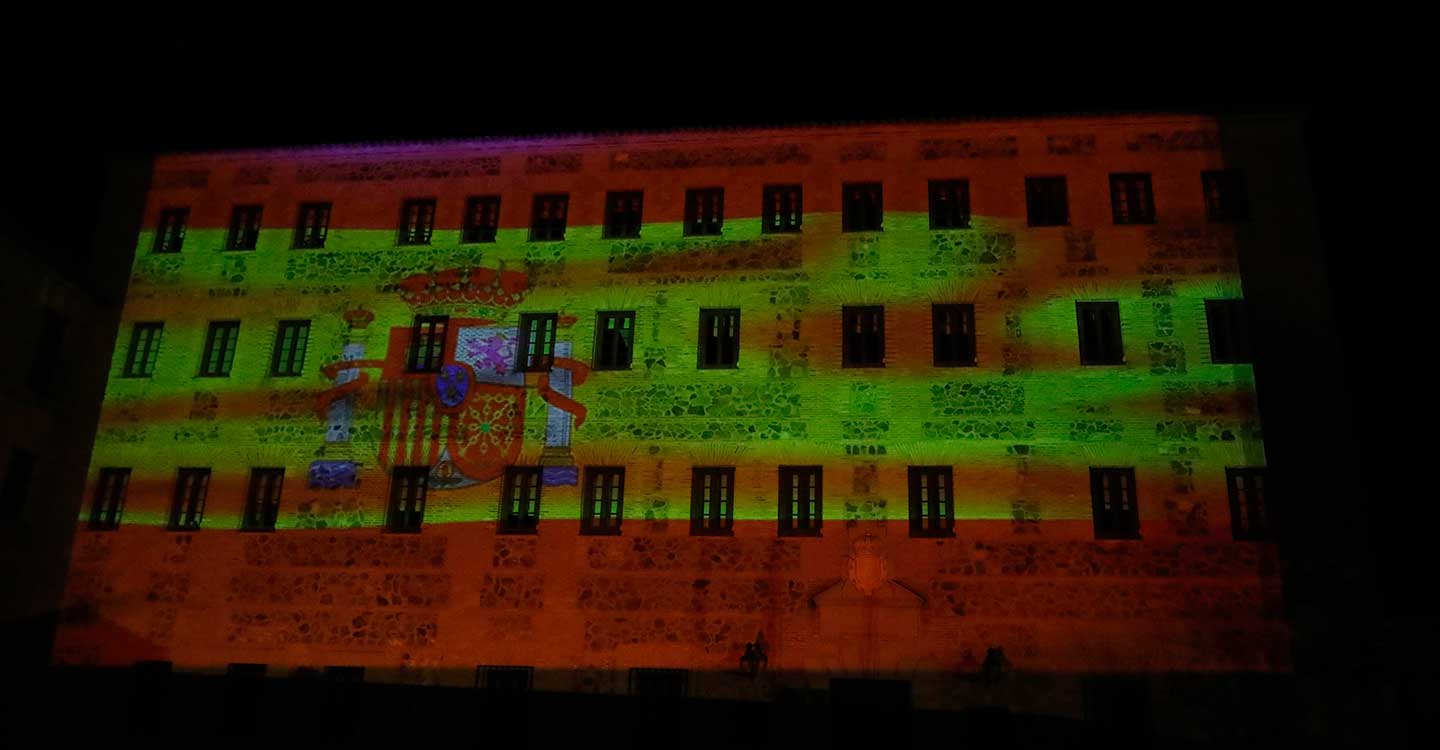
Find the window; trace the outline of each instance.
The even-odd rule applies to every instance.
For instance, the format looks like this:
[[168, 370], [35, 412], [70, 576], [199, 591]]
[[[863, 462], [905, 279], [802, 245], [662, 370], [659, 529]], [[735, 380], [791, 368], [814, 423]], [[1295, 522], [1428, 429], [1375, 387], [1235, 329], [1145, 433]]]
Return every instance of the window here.
[[842, 227], [845, 232], [881, 231], [883, 219], [883, 198], [882, 185], [878, 183], [855, 183], [844, 185], [842, 191]]
[[1213, 299], [1206, 301], [1207, 328], [1210, 344], [1211, 362], [1217, 364], [1247, 364], [1253, 361], [1248, 329], [1248, 322], [1244, 300], [1238, 299]]
[[693, 468], [692, 477], [691, 535], [732, 535], [734, 486], [735, 471], [733, 467], [719, 468]]
[[1202, 175], [1202, 181], [1208, 221], [1219, 223], [1235, 223], [1247, 221], [1250, 217], [1249, 204], [1242, 173], [1237, 170], [1206, 171]]
[[391, 488], [385, 530], [395, 533], [420, 533], [423, 520], [430, 469], [428, 466], [396, 466], [392, 468]]
[[27, 384], [32, 392], [38, 395], [48, 397], [53, 396], [61, 387], [68, 370], [65, 366], [64, 357], [64, 335], [68, 322], [54, 309], [46, 307], [41, 310], [41, 316], [36, 345], [27, 376]]
[[960, 229], [968, 228], [970, 219], [970, 204], [967, 180], [931, 180], [929, 184], [929, 222], [931, 230]]
[[542, 467], [519, 467], [513, 466], [506, 469], [501, 508], [499, 531], [503, 533], [535, 533], [538, 529], [543, 471]]
[[586, 472], [581, 527], [581, 534], [619, 534], [622, 519], [625, 471], [624, 467], [587, 467]]
[[278, 324], [271, 371], [272, 376], [288, 377], [299, 376], [303, 369], [310, 330], [310, 320], [288, 320]]
[[700, 313], [699, 350], [699, 361], [697, 366], [702, 369], [719, 368], [733, 368], [738, 366], [739, 321], [741, 312], [737, 309], [702, 309]]
[[1111, 301], [1098, 302], [1076, 302], [1080, 357], [1082, 365], [1112, 365], [1125, 364], [1118, 303]]
[[211, 471], [207, 468], [180, 468], [178, 471], [174, 497], [168, 524], [169, 530], [198, 530], [201, 524]]
[[219, 321], [210, 323], [205, 342], [200, 375], [208, 377], [226, 377], [230, 375], [238, 339], [240, 321]]
[[513, 695], [529, 692], [533, 681], [533, 667], [525, 666], [501, 666], [483, 665], [476, 668], [476, 687], [498, 695]]
[[606, 370], [623, 370], [631, 368], [635, 314], [632, 310], [619, 312], [600, 312], [597, 316], [597, 323], [595, 353], [595, 369]]
[[1068, 224], [1068, 207], [1065, 177], [1026, 177], [1026, 188], [1028, 223], [1032, 227], [1049, 226], [1060, 226]]
[[932, 308], [933, 362], [936, 367], [971, 366], [976, 365], [976, 340], [973, 304], [934, 304]]
[[780, 466], [779, 471], [779, 536], [817, 536], [821, 534], [822, 511], [822, 485], [823, 471], [821, 466]]
[[188, 208], [163, 209], [156, 234], [153, 252], [158, 253], [180, 253], [184, 241], [189, 212]]
[[950, 466], [913, 466], [908, 468], [910, 533], [911, 537], [944, 537], [953, 536], [954, 515], [953, 500], [953, 472]]
[[448, 316], [417, 316], [412, 331], [408, 362], [408, 371], [413, 372], [438, 372], [443, 361], [448, 331]]
[[843, 330], [842, 344], [843, 362], [845, 367], [884, 367], [884, 308], [880, 306], [847, 307], [842, 308]]
[[801, 231], [802, 217], [802, 189], [800, 185], [782, 185], [778, 186], [766, 186], [763, 190], [762, 233], [788, 233]]
[[1143, 173], [1110, 174], [1110, 188], [1113, 220], [1116, 225], [1133, 224], [1153, 224], [1155, 220], [1155, 209], [1150, 175]]
[[1226, 477], [1232, 524], [1233, 535], [1236, 540], [1263, 540], [1271, 537], [1271, 520], [1265, 500], [1265, 468], [1226, 468]]
[[685, 698], [689, 671], [681, 669], [656, 669], [632, 668], [629, 672], [629, 691], [631, 695], [655, 698]]
[[294, 247], [298, 249], [319, 249], [325, 246], [331, 209], [331, 203], [302, 203], [299, 207], [294, 243]]
[[149, 377], [153, 375], [164, 327], [163, 322], [140, 322], [133, 325], [132, 336], [123, 371], [123, 377]]
[[430, 245], [434, 224], [436, 203], [435, 199], [413, 199], [404, 201], [402, 208], [398, 240], [398, 245]]
[[550, 194], [534, 196], [530, 241], [561, 241], [565, 238], [568, 207], [568, 194]]
[[90, 528], [100, 530], [112, 530], [118, 527], [122, 513], [131, 470], [127, 468], [101, 468], [97, 483], [96, 492], [90, 515]]
[[636, 238], [640, 236], [642, 219], [643, 193], [639, 191], [606, 193], [606, 218], [604, 232], [605, 238]]
[[1135, 476], [1133, 468], [1094, 468], [1090, 469], [1091, 479], [1092, 509], [1096, 539], [1139, 539], [1139, 520], [1136, 499]]
[[12, 521], [19, 519], [30, 492], [30, 486], [33, 478], [36, 455], [23, 448], [12, 448], [6, 467], [3, 482], [0, 482], [0, 520]]
[[284, 475], [284, 468], [254, 468], [251, 472], [249, 488], [241, 528], [248, 531], [273, 531], [277, 520]]
[[256, 205], [245, 206], [235, 206], [232, 211], [232, 217], [225, 247], [229, 250], [255, 250], [261, 225], [262, 206]]
[[520, 319], [519, 330], [520, 340], [516, 348], [516, 358], [515, 370], [525, 372], [545, 372], [550, 370], [553, 365], [558, 322], [558, 314], [523, 314]]
[[480, 196], [467, 199], [462, 234], [462, 243], [495, 243], [499, 224], [500, 196]]
[[684, 233], [689, 236], [718, 235], [722, 234], [724, 207], [724, 188], [687, 189], [685, 201]]

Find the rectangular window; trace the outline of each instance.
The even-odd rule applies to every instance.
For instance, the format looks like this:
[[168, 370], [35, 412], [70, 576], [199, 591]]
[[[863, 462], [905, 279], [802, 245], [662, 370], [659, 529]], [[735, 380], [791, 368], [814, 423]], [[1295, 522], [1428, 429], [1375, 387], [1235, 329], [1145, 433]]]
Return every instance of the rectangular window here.
[[226, 243], [226, 250], [255, 250], [261, 225], [262, 206], [256, 205], [246, 205], [244, 206], [235, 206], [232, 211], [232, 217]]
[[210, 468], [180, 468], [177, 473], [175, 492], [168, 524], [169, 530], [198, 530], [201, 525], [211, 472]]
[[1207, 328], [1210, 346], [1211, 360], [1213, 364], [1248, 364], [1253, 362], [1245, 303], [1240, 299], [1213, 299], [1205, 301], [1206, 306]]
[[558, 315], [554, 313], [546, 314], [521, 314], [519, 329], [520, 340], [516, 348], [516, 370], [524, 372], [545, 372], [550, 370], [553, 365], [558, 323]]
[[549, 194], [534, 196], [530, 237], [530, 241], [561, 241], [565, 238], [568, 207], [568, 194]]
[[581, 524], [581, 534], [619, 534], [622, 519], [625, 471], [624, 467], [586, 467]]
[[1069, 224], [1066, 178], [1061, 175], [1051, 177], [1029, 177], [1025, 179], [1027, 203], [1028, 224], [1033, 227], [1050, 226], [1061, 226]]
[[608, 192], [606, 198], [606, 217], [603, 235], [607, 238], [636, 238], [640, 236], [642, 221], [643, 195], [642, 191], [627, 191], [625, 192]]
[[408, 372], [438, 372], [443, 361], [448, 331], [448, 316], [417, 316], [413, 326], [408, 361]]
[[525, 666], [482, 665], [476, 668], [476, 687], [495, 695], [515, 695], [529, 692], [533, 682], [533, 667]]
[[250, 483], [241, 528], [247, 531], [273, 531], [277, 520], [284, 476], [284, 468], [254, 468], [251, 472]]
[[1145, 173], [1110, 174], [1110, 186], [1113, 222], [1118, 225], [1133, 224], [1153, 224], [1155, 220], [1155, 209], [1150, 175]]
[[331, 210], [331, 203], [302, 203], [299, 207], [294, 243], [295, 249], [315, 249], [324, 248], [328, 231], [328, 226]]
[[1138, 510], [1136, 499], [1135, 474], [1133, 468], [1095, 468], [1090, 469], [1091, 481], [1092, 505], [1095, 534], [1097, 539], [1136, 539], [1140, 538]]
[[686, 191], [685, 206], [685, 228], [684, 233], [689, 236], [718, 235], [722, 234], [724, 210], [724, 188], [708, 188], [706, 189], [690, 189]]
[[19, 519], [28, 500], [36, 459], [35, 454], [23, 448], [16, 447], [12, 449], [6, 465], [4, 479], [0, 483], [0, 520], [11, 521]]
[[123, 373], [123, 377], [149, 377], [153, 375], [163, 333], [164, 322], [138, 322], [133, 325], [131, 342], [127, 353]]
[[735, 471], [733, 467], [716, 468], [693, 468], [692, 474], [691, 535], [732, 535], [734, 487]]
[[538, 466], [528, 467], [513, 466], [507, 467], [504, 481], [499, 528], [499, 533], [524, 534], [537, 533], [540, 513], [541, 490], [543, 474], [543, 468]]
[[226, 377], [230, 375], [238, 339], [240, 321], [217, 321], [210, 324], [206, 338], [203, 352], [200, 375], [208, 377]]
[[386, 531], [396, 533], [419, 533], [422, 527], [430, 470], [429, 466], [395, 466], [392, 470], [391, 485], [386, 524]]
[[595, 350], [595, 369], [604, 370], [623, 370], [630, 369], [632, 360], [635, 313], [631, 311], [605, 311], [597, 314], [597, 324]]
[[701, 369], [720, 368], [733, 368], [738, 366], [739, 321], [740, 313], [739, 309], [701, 309], [699, 324], [699, 361], [697, 366]]
[[1109, 301], [1091, 302], [1076, 302], [1080, 358], [1082, 365], [1118, 365], [1125, 363], [1118, 302]]
[[189, 208], [171, 208], [162, 211], [156, 233], [155, 242], [153, 249], [154, 253], [180, 253], [184, 241], [189, 212]]
[[629, 691], [630, 695], [654, 698], [684, 698], [687, 693], [688, 671], [681, 669], [661, 669], [631, 668], [629, 672]]
[[1265, 498], [1265, 468], [1226, 468], [1226, 477], [1233, 532], [1235, 540], [1264, 540], [1272, 537], [1272, 525]]
[[883, 193], [881, 183], [853, 183], [844, 185], [842, 189], [842, 230], [846, 232], [881, 231], [883, 222]]
[[302, 375], [310, 330], [310, 321], [306, 320], [279, 321], [277, 331], [272, 362], [271, 375], [281, 377], [290, 377]]
[[819, 536], [821, 532], [823, 486], [823, 471], [821, 466], [780, 466], [779, 471], [779, 489], [778, 493], [779, 513], [779, 536]]
[[765, 186], [763, 190], [762, 225], [762, 233], [790, 233], [802, 231], [802, 187], [798, 185]]
[[884, 336], [885, 332], [883, 306], [847, 306], [842, 308], [843, 330], [842, 344], [843, 362], [845, 367], [883, 367], [885, 350]]
[[430, 245], [433, 230], [436, 205], [435, 199], [414, 199], [403, 202], [397, 244], [402, 245]]
[[973, 304], [934, 304], [932, 308], [933, 360], [936, 367], [974, 366], [976, 362], [976, 342], [974, 308]]
[[911, 537], [944, 537], [953, 536], [954, 517], [953, 496], [953, 472], [950, 466], [913, 466], [908, 468], [910, 532]]
[[496, 241], [499, 223], [500, 196], [480, 196], [468, 198], [466, 205], [462, 234], [462, 243], [491, 243]]
[[131, 468], [121, 468], [107, 467], [100, 470], [90, 517], [90, 528], [100, 530], [112, 530], [118, 527], [121, 517], [131, 472]]
[[967, 180], [931, 180], [929, 184], [929, 222], [931, 230], [965, 229], [969, 227], [970, 217], [970, 200]]
[[1208, 221], [1219, 223], [1237, 223], [1247, 221], [1250, 217], [1250, 207], [1242, 173], [1238, 170], [1220, 170], [1201, 173]]

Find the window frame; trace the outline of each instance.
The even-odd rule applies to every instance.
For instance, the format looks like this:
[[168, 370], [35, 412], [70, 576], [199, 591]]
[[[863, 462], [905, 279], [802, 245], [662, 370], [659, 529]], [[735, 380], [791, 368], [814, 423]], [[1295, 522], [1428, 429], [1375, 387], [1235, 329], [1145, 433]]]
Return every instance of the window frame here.
[[[311, 320], [294, 319], [278, 321], [274, 343], [272, 349], [272, 358], [270, 372], [271, 377], [298, 377], [302, 375], [308, 350], [308, 341], [311, 329]], [[286, 332], [299, 329], [304, 335], [297, 333], [294, 340], [290, 344], [288, 361], [283, 357]]]
[[[517, 372], [548, 372], [553, 368], [555, 357], [554, 351], [558, 337], [559, 313], [527, 313], [521, 315], [518, 327], [514, 368]], [[532, 342], [537, 336], [536, 327], [540, 326], [539, 339]], [[532, 343], [539, 349], [532, 352]]]
[[[475, 687], [492, 695], [517, 695], [530, 692], [533, 687], [534, 666], [504, 665], [476, 665]], [[518, 676], [523, 675], [523, 685], [504, 684], [491, 678], [497, 675]]]
[[98, 473], [88, 527], [93, 530], [114, 530], [118, 528], [123, 514], [124, 505], [132, 472], [132, 467], [102, 467]]
[[466, 200], [462, 225], [461, 244], [486, 244], [496, 242], [500, 223], [499, 219], [502, 196], [496, 194], [470, 196]]
[[212, 473], [210, 467], [178, 467], [172, 503], [167, 523], [167, 531], [198, 531], [202, 528], [205, 504], [208, 497], [208, 487]]
[[[161, 341], [163, 340], [164, 326], [163, 321], [142, 321], [133, 323], [131, 340], [122, 371], [122, 378], [145, 378], [153, 376]], [[145, 338], [145, 347], [142, 352], [140, 348], [142, 330], [154, 334]], [[137, 370], [135, 364], [141, 363], [141, 368]], [[144, 357], [143, 361], [137, 356], [143, 353]]]
[[[229, 377], [233, 370], [233, 362], [238, 344], [238, 337], [241, 325], [240, 320], [226, 320], [222, 321], [211, 321], [208, 326], [201, 359], [199, 377]], [[222, 336], [217, 337], [221, 332], [229, 332]], [[220, 347], [217, 353], [216, 346]]]
[[[800, 466], [783, 465], [778, 468], [777, 504], [778, 508], [778, 537], [818, 537], [822, 535], [823, 519], [823, 466], [818, 465]], [[813, 510], [791, 491], [797, 489], [801, 491], [814, 490]], [[807, 477], [813, 481], [808, 483], [804, 481]]]
[[[691, 536], [734, 536], [735, 467], [706, 466], [692, 468], [691, 495], [690, 530]], [[721, 495], [717, 504], [716, 500], [711, 500], [711, 511], [706, 513], [704, 492], [707, 487], [705, 479], [710, 477], [724, 479], [717, 488]]]
[[[568, 213], [569, 193], [546, 193], [534, 195], [532, 201], [532, 214], [528, 241], [533, 242], [555, 242], [564, 241], [568, 226]], [[542, 218], [542, 210], [549, 211], [549, 202], [554, 202], [560, 213], [558, 218]]]
[[[697, 369], [737, 369], [741, 350], [740, 341], [741, 308], [701, 308], [699, 312], [699, 325], [697, 341]], [[733, 336], [723, 336], [717, 333], [712, 336], [708, 333], [717, 330], [718, 321], [732, 320]], [[716, 355], [714, 363], [706, 361], [712, 358], [707, 356], [712, 350], [712, 339]], [[730, 340], [731, 355], [728, 359], [724, 356], [727, 352], [726, 340]]]
[[[788, 234], [801, 233], [803, 229], [803, 185], [798, 183], [765, 185], [762, 189], [762, 234]], [[790, 205], [790, 198], [793, 198], [793, 205]]]
[[[941, 231], [969, 229], [971, 220], [969, 181], [964, 178], [928, 180], [929, 226], [930, 231]], [[948, 189], [950, 196], [950, 204], [955, 207], [944, 212], [938, 204], [945, 199]]]
[[[1120, 315], [1119, 302], [1111, 300], [1076, 300], [1077, 342], [1081, 366], [1121, 366], [1126, 364], [1123, 330], [1123, 323]], [[1101, 311], [1100, 310], [1113, 311], [1113, 326], [1106, 319], [1096, 319], [1097, 328], [1091, 331], [1091, 335], [1087, 337], [1087, 326], [1085, 314], [1087, 310]], [[1097, 341], [1101, 351], [1094, 351]], [[1113, 343], [1107, 338], [1113, 335]]]
[[[1123, 173], [1111, 173], [1109, 177], [1112, 220], [1114, 225], [1150, 225], [1156, 223], [1157, 211], [1154, 200], [1153, 186], [1151, 174], [1146, 172], [1127, 172]], [[1137, 211], [1133, 208], [1138, 201], [1143, 210]]]
[[602, 239], [640, 239], [643, 226], [643, 216], [644, 194], [643, 190], [626, 190], [624, 191], [607, 191], [605, 198], [605, 206], [604, 223], [602, 227]]
[[403, 200], [402, 204], [396, 242], [397, 246], [428, 246], [432, 242], [438, 202], [436, 198], [416, 198]]
[[[1068, 181], [1065, 175], [1038, 175], [1024, 177], [1027, 212], [1027, 226], [1032, 227], [1070, 226], [1068, 193]], [[1058, 195], [1059, 217], [1051, 214]]]
[[1242, 169], [1231, 169], [1209, 170], [1201, 172], [1202, 182], [1202, 194], [1205, 202], [1207, 222], [1221, 224], [1238, 224], [1250, 222], [1251, 216], [1251, 208]]
[[152, 248], [152, 252], [156, 254], [174, 254], [182, 251], [186, 234], [190, 212], [189, 207], [170, 207], [161, 210]]
[[[978, 363], [978, 342], [976, 332], [974, 303], [934, 303], [932, 307], [932, 362], [934, 367], [975, 367]], [[942, 313], [953, 315], [953, 324], [962, 329], [968, 328], [968, 334], [963, 330], [951, 334], [947, 337], [942, 330]], [[958, 343], [954, 346], [946, 344], [947, 339]]]
[[283, 492], [285, 472], [284, 467], [252, 467], [241, 522], [241, 530], [249, 532], [274, 532], [277, 521]]
[[[624, 466], [586, 466], [584, 474], [584, 480], [582, 485], [580, 534], [585, 535], [621, 535], [624, 509], [624, 492], [626, 471]], [[595, 499], [595, 492], [598, 488], [603, 496], [613, 489], [615, 497], [608, 499]], [[603, 507], [598, 517], [595, 512], [597, 503]]]
[[[634, 339], [636, 311], [598, 311], [596, 315], [596, 330], [593, 349], [593, 370], [631, 370], [633, 365]], [[611, 343], [611, 338], [606, 334], [612, 330], [616, 331], [614, 337], [624, 344], [623, 363], [618, 356], [618, 348]], [[609, 321], [617, 321], [617, 327], [611, 329], [606, 326]]]
[[722, 186], [708, 188], [691, 188], [686, 190], [683, 232], [684, 236], [719, 236], [723, 235], [724, 219], [724, 198], [725, 190]]
[[226, 238], [225, 251], [252, 251], [257, 248], [259, 235], [262, 227], [263, 211], [263, 204], [241, 204], [232, 206], [232, 215]]
[[[1274, 539], [1275, 533], [1274, 513], [1266, 499], [1268, 479], [1266, 467], [1247, 466], [1243, 467], [1226, 467], [1226, 482], [1228, 502], [1230, 511], [1232, 536], [1236, 541], [1269, 541]], [[1261, 519], [1255, 523], [1256, 515]]]
[[[1138, 491], [1134, 467], [1108, 467], [1090, 467], [1092, 514], [1096, 539], [1139, 540], [1141, 526], [1138, 508]], [[1107, 492], [1106, 478], [1119, 478], [1123, 480], [1118, 491]], [[1121, 500], [1128, 500], [1129, 506], [1128, 511], [1122, 502], [1118, 508], [1107, 510], [1103, 507], [1108, 500], [1112, 505], [1117, 498]]]
[[[656, 700], [669, 700], [682, 699], [688, 697], [689, 678], [690, 674], [688, 669], [654, 668], [637, 668], [630, 668], [627, 677], [627, 690], [629, 695]], [[678, 691], [654, 691], [650, 686], [661, 684], [661, 677], [678, 686]]]
[[1248, 303], [1242, 298], [1205, 299], [1206, 328], [1211, 364], [1230, 365], [1254, 364], [1253, 345], [1249, 333]]
[[295, 232], [292, 242], [292, 249], [324, 249], [328, 236], [328, 227], [333, 207], [331, 202], [303, 202], [298, 205]]
[[[497, 524], [497, 533], [509, 535], [533, 535], [538, 533], [543, 495], [543, 466], [515, 466], [506, 466]], [[516, 492], [527, 489], [533, 490], [533, 498], [516, 497]]]
[[[946, 538], [955, 536], [955, 499], [953, 466], [943, 465], [907, 466], [907, 479], [909, 515], [909, 537], [914, 538]], [[926, 494], [926, 479], [936, 480], [930, 483], [938, 497]]]
[[[406, 373], [437, 373], [446, 360], [446, 352], [449, 336], [449, 316], [437, 315], [417, 315], [412, 323], [410, 344], [406, 353]], [[425, 343], [423, 357], [420, 343], [423, 339]]]
[[389, 492], [387, 498], [385, 528], [385, 533], [398, 533], [417, 534], [422, 532], [428, 496], [428, 483], [431, 467], [424, 465], [396, 465], [391, 467]]
[[842, 184], [842, 233], [883, 232], [884, 210], [883, 182], [859, 182]]
[[[884, 305], [842, 305], [842, 369], [869, 369], [886, 367], [885, 310]], [[861, 326], [867, 318], [863, 316], [875, 316], [869, 319], [877, 322], [872, 331], [851, 330]]]

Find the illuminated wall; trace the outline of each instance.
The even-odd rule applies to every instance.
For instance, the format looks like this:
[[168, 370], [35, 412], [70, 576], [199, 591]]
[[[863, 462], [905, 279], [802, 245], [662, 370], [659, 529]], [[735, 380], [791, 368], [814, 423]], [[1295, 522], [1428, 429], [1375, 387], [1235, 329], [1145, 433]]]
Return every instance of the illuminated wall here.
[[[536, 688], [623, 691], [628, 667], [687, 667], [699, 694], [755, 695], [756, 684], [734, 674], [746, 644], [763, 632], [772, 679], [799, 685], [854, 674], [913, 678], [922, 706], [959, 700], [954, 675], [975, 671], [989, 646], [1001, 645], [1019, 674], [1285, 671], [1289, 648], [1272, 545], [1233, 539], [1225, 469], [1265, 465], [1250, 366], [1211, 364], [1204, 300], [1242, 298], [1234, 226], [1206, 221], [1200, 173], [1225, 167], [1210, 121], [1153, 117], [594, 137], [169, 156], [158, 159], [94, 452], [84, 524], [102, 467], [132, 469], [119, 529], [80, 531], [67, 596], [74, 609], [56, 641], [57, 662], [112, 664], [167, 658], [184, 670], [260, 661], [277, 673], [300, 665], [361, 664], [374, 679], [468, 681], [476, 664], [535, 665]], [[777, 466], [823, 465], [823, 533], [818, 539], [777, 536]], [[954, 538], [910, 538], [907, 466], [953, 467], [956, 521]], [[1134, 467], [1141, 539], [1096, 540], [1089, 467]], [[734, 537], [690, 535], [691, 467], [735, 466]], [[580, 535], [580, 480], [587, 465], [626, 467], [621, 535]], [[1076, 301], [1118, 301], [1126, 356], [1123, 366], [1079, 365]], [[497, 534], [502, 471], [507, 464], [546, 466], [537, 534]], [[977, 366], [933, 366], [931, 304], [974, 304]], [[421, 534], [383, 530], [393, 463], [433, 465]], [[884, 368], [842, 368], [841, 309], [849, 305], [884, 305]], [[449, 315], [449, 389], [403, 370], [415, 316]], [[559, 367], [549, 376], [511, 371], [519, 315], [557, 312]], [[738, 368], [697, 369], [697, 329], [702, 307], [742, 310]], [[592, 370], [597, 310], [635, 311], [634, 360], [629, 371]], [[279, 519], [272, 534], [239, 531], [252, 467], [285, 468]], [[1158, 219], [1153, 225], [1113, 224], [1109, 174], [1150, 173]], [[1025, 176], [1065, 175], [1070, 199], [1068, 226], [1027, 227]], [[199, 531], [166, 531], [179, 467], [210, 467], [212, 475]], [[883, 232], [841, 232], [841, 184], [884, 183]], [[971, 228], [930, 231], [927, 181], [969, 180]], [[761, 234], [762, 187], [803, 184], [803, 231], [797, 235]], [[684, 237], [682, 215], [686, 188], [725, 188], [722, 236]], [[644, 191], [643, 228], [639, 239], [603, 239], [604, 194], [617, 190]], [[201, 377], [202, 347], [210, 321], [241, 321], [230, 376]], [[533, 195], [569, 193], [568, 229], [561, 242], [529, 242]], [[311, 321], [301, 376], [270, 374], [280, 320]], [[460, 229], [467, 196], [501, 195], [497, 241], [463, 244]], [[134, 322], [165, 323], [152, 377], [122, 377]], [[402, 202], [435, 198], [436, 226], [428, 246], [396, 244]], [[323, 249], [293, 249], [299, 204], [334, 204]], [[232, 208], [264, 206], [256, 249], [227, 252]], [[191, 211], [180, 253], [154, 253], [161, 212], [179, 206]]]

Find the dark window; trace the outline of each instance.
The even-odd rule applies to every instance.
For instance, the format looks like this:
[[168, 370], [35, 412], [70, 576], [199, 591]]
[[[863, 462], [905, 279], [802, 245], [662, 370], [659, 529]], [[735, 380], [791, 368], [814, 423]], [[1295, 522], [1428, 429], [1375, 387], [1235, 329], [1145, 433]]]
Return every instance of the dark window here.
[[722, 233], [724, 209], [724, 188], [687, 189], [685, 203], [685, 234], [693, 236], [700, 235], [718, 235]]
[[177, 478], [174, 497], [168, 524], [169, 530], [198, 530], [201, 524], [211, 472], [209, 468], [180, 468], [177, 473]]
[[310, 321], [306, 320], [281, 321], [278, 325], [271, 370], [272, 376], [299, 376], [303, 369], [310, 330]]
[[235, 206], [232, 211], [232, 217], [226, 243], [226, 250], [255, 250], [261, 225], [262, 206], [257, 205]]
[[1110, 365], [1125, 364], [1118, 302], [1076, 302], [1080, 358], [1082, 365]]
[[913, 466], [908, 468], [910, 535], [914, 537], [940, 537], [953, 536], [954, 517], [953, 496], [953, 472], [950, 466]]
[[680, 669], [656, 669], [632, 668], [629, 672], [629, 691], [631, 695], [655, 698], [682, 698], [686, 696], [689, 671]]
[[413, 372], [438, 372], [443, 361], [448, 331], [448, 316], [417, 316], [412, 329], [411, 344], [409, 351], [408, 371]]
[[881, 183], [845, 184], [842, 189], [842, 229], [847, 232], [870, 231], [881, 231], [883, 220], [883, 192]]
[[123, 373], [123, 377], [149, 377], [153, 375], [164, 327], [163, 322], [142, 322], [133, 324], [132, 337], [126, 358]]
[[639, 191], [607, 192], [604, 234], [605, 238], [635, 238], [640, 236], [642, 220], [643, 193]]
[[398, 245], [430, 245], [434, 224], [436, 204], [435, 199], [413, 199], [403, 202], [400, 222], [398, 240]]
[[1059, 226], [1068, 224], [1068, 205], [1065, 177], [1027, 177], [1025, 181], [1026, 187], [1028, 222], [1030, 226]]
[[325, 247], [331, 210], [331, 203], [302, 203], [299, 207], [294, 243], [294, 247], [298, 249], [316, 249]]
[[391, 487], [386, 525], [387, 531], [398, 533], [419, 533], [422, 527], [430, 470], [429, 466], [395, 466], [392, 470]]
[[821, 466], [780, 466], [779, 471], [779, 535], [784, 536], [818, 536], [821, 531], [823, 486], [823, 471]]
[[499, 225], [500, 196], [481, 196], [468, 198], [466, 205], [462, 236], [462, 243], [484, 243], [495, 242]]
[[619, 534], [623, 515], [625, 469], [621, 467], [587, 467], [585, 479], [581, 524], [581, 534]]
[[545, 372], [550, 370], [553, 365], [558, 323], [558, 314], [521, 314], [519, 329], [519, 341], [516, 348], [516, 370], [524, 372]]
[[973, 304], [934, 304], [932, 308], [933, 356], [934, 365], [938, 367], [961, 366], [972, 366], [976, 364], [976, 340]]
[[732, 368], [738, 366], [740, 309], [702, 309], [700, 313], [699, 348], [699, 358], [698, 367], [702, 369], [715, 368]]
[[19, 519], [30, 492], [30, 486], [33, 478], [36, 456], [26, 449], [16, 447], [12, 449], [5, 470], [4, 480], [0, 484], [0, 519], [9, 521]]
[[1207, 329], [1210, 344], [1211, 362], [1217, 364], [1247, 364], [1252, 362], [1252, 356], [1245, 302], [1239, 299], [1206, 300]]
[[38, 395], [52, 396], [62, 387], [64, 378], [69, 373], [63, 362], [64, 336], [67, 321], [54, 309], [47, 307], [42, 310], [37, 342], [28, 372], [27, 381], [30, 390]]
[[1150, 175], [1143, 173], [1110, 174], [1110, 185], [1113, 220], [1115, 224], [1151, 224], [1155, 222], [1155, 209]]
[[251, 472], [250, 481], [241, 529], [249, 531], [273, 531], [278, 515], [284, 476], [284, 468], [254, 468]]
[[1090, 469], [1091, 479], [1092, 508], [1096, 538], [1139, 538], [1139, 519], [1136, 499], [1135, 476], [1133, 468], [1095, 468]]
[[550, 194], [534, 196], [530, 241], [560, 241], [565, 239], [568, 205], [568, 194]]
[[692, 468], [691, 535], [731, 535], [733, 522], [734, 476], [734, 467], [718, 468]]
[[842, 344], [843, 362], [845, 367], [884, 367], [885, 342], [884, 308], [880, 306], [847, 307], [842, 308], [843, 330]]
[[929, 215], [930, 229], [936, 230], [969, 228], [970, 218], [970, 204], [967, 180], [931, 180], [929, 184]]
[[182, 248], [185, 236], [189, 212], [188, 208], [163, 209], [156, 234], [154, 248], [154, 253], [178, 253]]
[[1202, 179], [1208, 221], [1220, 223], [1234, 223], [1247, 221], [1250, 217], [1250, 207], [1242, 173], [1238, 170], [1204, 171]]
[[506, 469], [501, 506], [499, 530], [502, 533], [535, 533], [538, 528], [543, 470], [540, 466], [526, 467], [511, 466]]
[[1265, 498], [1265, 468], [1226, 468], [1226, 477], [1232, 524], [1233, 537], [1238, 540], [1263, 540], [1271, 537], [1272, 525]]
[[210, 324], [207, 334], [202, 359], [200, 375], [210, 377], [226, 377], [230, 375], [238, 339], [240, 321], [217, 321]]
[[763, 202], [762, 213], [763, 219], [762, 232], [767, 233], [800, 232], [802, 227], [802, 189], [800, 185], [783, 185], [781, 186], [766, 186], [763, 191]]
[[597, 314], [597, 323], [595, 353], [595, 369], [606, 370], [622, 370], [631, 368], [635, 315], [632, 310], [631, 311], [601, 312]]
[[101, 468], [90, 518], [90, 528], [95, 529], [113, 530], [119, 526], [131, 472], [131, 468]]
[[533, 667], [525, 666], [482, 665], [476, 668], [476, 687], [497, 695], [514, 695], [529, 692], [533, 682]]

